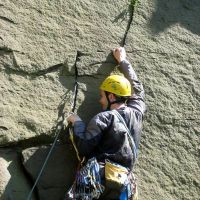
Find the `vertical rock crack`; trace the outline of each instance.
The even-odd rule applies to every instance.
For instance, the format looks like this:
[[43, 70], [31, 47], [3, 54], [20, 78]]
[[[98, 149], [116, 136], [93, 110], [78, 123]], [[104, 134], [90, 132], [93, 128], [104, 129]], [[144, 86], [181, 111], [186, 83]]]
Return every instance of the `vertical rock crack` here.
[[76, 107], [76, 103], [78, 91], [78, 75], [79, 77], [78, 72], [77, 62], [79, 61], [79, 57], [81, 56], [81, 52], [77, 51], [75, 62], [74, 66], [75, 72], [75, 80], [74, 87], [73, 96], [71, 108], [71, 111], [74, 112]]
[[129, 6], [129, 17], [130, 15], [128, 22], [124, 36], [121, 42], [121, 46], [124, 47], [126, 43], [127, 36], [131, 26], [133, 20], [133, 16], [135, 11], [135, 7], [137, 3], [137, 0], [131, 0], [131, 2]]

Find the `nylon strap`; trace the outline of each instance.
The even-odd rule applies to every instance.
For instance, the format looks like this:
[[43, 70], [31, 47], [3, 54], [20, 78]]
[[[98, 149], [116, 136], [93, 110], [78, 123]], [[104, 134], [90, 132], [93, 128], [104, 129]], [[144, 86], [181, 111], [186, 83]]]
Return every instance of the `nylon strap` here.
[[82, 158], [80, 158], [78, 150], [74, 141], [73, 133], [72, 128], [69, 128], [69, 131], [70, 139], [75, 150], [77, 158], [81, 164], [83, 162], [84, 161], [80, 159]]
[[131, 147], [134, 157], [135, 161], [137, 157], [137, 149], [135, 145], [135, 143], [132, 137], [129, 129], [126, 124], [125, 120], [123, 118], [119, 113], [117, 110], [112, 110], [112, 111], [115, 115], [115, 117], [116, 115], [121, 122], [122, 122], [125, 127], [127, 131], [128, 138], [130, 145], [132, 148]]

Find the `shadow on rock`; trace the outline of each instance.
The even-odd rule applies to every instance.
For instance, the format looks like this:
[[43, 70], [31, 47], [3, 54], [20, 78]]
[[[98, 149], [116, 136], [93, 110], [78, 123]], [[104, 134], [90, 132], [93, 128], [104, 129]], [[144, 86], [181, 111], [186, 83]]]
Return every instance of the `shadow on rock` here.
[[200, 6], [200, 1], [198, 0], [170, 0], [166, 1], [160, 0], [156, 0], [156, 9], [151, 18], [149, 26], [151, 27], [153, 33], [157, 34], [160, 32], [164, 31], [164, 30], [172, 25], [177, 23], [184, 27], [193, 33], [196, 34], [200, 35]]
[[80, 81], [86, 85], [86, 90], [84, 91], [83, 89], [82, 91], [84, 94], [84, 100], [79, 107], [77, 111], [77, 113], [83, 120], [84, 121], [88, 122], [89, 120], [99, 112], [102, 111], [99, 103], [100, 95], [100, 88], [99, 90], [100, 85], [105, 78], [110, 75], [114, 68], [117, 64], [114, 59], [112, 53], [109, 53], [106, 58], [105, 61], [102, 61], [101, 64], [98, 69], [96, 75], [92, 76], [85, 76], [79, 77], [79, 81]]
[[[60, 140], [55, 147], [45, 168], [35, 189], [34, 193], [37, 197], [38, 200], [42, 200], [49, 199], [47, 200], [63, 199], [66, 192], [72, 184], [75, 177], [76, 169], [77, 171], [78, 161], [73, 146], [69, 142], [67, 136], [67, 130], [63, 128], [61, 131]], [[99, 100], [99, 88], [100, 84], [111, 72], [116, 65], [116, 63], [111, 53], [109, 53], [104, 61], [101, 62], [96, 74], [91, 76], [84, 75], [78, 76], [78, 82], [87, 86], [87, 90], [83, 91], [80, 87], [78, 90], [84, 92], [85, 98], [78, 108], [77, 112], [84, 121], [88, 121], [92, 117], [100, 111]], [[41, 146], [39, 147], [34, 147], [26, 149], [22, 152], [23, 160], [23, 164], [26, 172], [32, 181], [34, 183], [40, 171], [46, 157], [49, 151], [51, 146]], [[61, 71], [59, 77], [60, 81], [65, 87], [69, 88], [73, 88], [74, 80], [74, 76], [68, 74], [68, 76]], [[58, 107], [58, 118], [63, 116], [65, 110], [66, 104], [69, 99], [65, 98], [67, 95], [69, 98], [69, 89], [63, 96], [63, 98]]]
[[[47, 200], [63, 199], [66, 192], [69, 188], [73, 182], [75, 176], [75, 172], [77, 168], [77, 163], [76, 156], [72, 147], [73, 146], [63, 145], [56, 145], [47, 163], [36, 187], [37, 199], [40, 200]], [[34, 183], [39, 173], [50, 148], [49, 146], [43, 146], [39, 147], [35, 147], [27, 149], [22, 152], [24, 168], [32, 179]]]
[[[25, 200], [27, 196], [30, 189], [30, 185], [31, 185], [28, 179], [24, 173], [21, 163], [19, 151], [21, 150], [15, 148], [9, 149], [11, 148], [2, 148], [0, 151], [0, 189], [1, 190], [3, 189], [3, 195], [0, 190], [0, 194], [0, 199], [3, 200]], [[33, 194], [32, 199], [32, 200], [36, 200], [35, 196]]]
[[[38, 200], [42, 200], [49, 199], [47, 200], [63, 199], [66, 192], [72, 184], [74, 179], [78, 164], [78, 161], [73, 146], [69, 142], [67, 136], [67, 130], [63, 128], [61, 131], [60, 140], [55, 147], [45, 168], [41, 176], [36, 188], [34, 192]], [[99, 87], [101, 83], [113, 70], [116, 65], [116, 63], [113, 57], [112, 53], [109, 53], [104, 61], [98, 62], [98, 69], [95, 75], [78, 75], [78, 83], [86, 85], [87, 89], [85, 91], [78, 87], [78, 93], [83, 92], [85, 97], [84, 100], [80, 98], [81, 101], [77, 113], [83, 120], [87, 122], [92, 117], [100, 111], [99, 98]], [[36, 179], [47, 155], [51, 146], [42, 146], [40, 147], [34, 147], [26, 149], [22, 152], [23, 158], [23, 164], [26, 171], [29, 177], [31, 177], [33, 184]], [[60, 103], [58, 107], [58, 120], [61, 116], [63, 118], [66, 106], [70, 106], [71, 95], [69, 94], [73, 93], [73, 87], [75, 79], [75, 76], [72, 72], [72, 74], [64, 72], [64, 68], [63, 67], [59, 74], [59, 80], [63, 86], [64, 86], [68, 89]], [[81, 62], [79, 59], [77, 62]]]

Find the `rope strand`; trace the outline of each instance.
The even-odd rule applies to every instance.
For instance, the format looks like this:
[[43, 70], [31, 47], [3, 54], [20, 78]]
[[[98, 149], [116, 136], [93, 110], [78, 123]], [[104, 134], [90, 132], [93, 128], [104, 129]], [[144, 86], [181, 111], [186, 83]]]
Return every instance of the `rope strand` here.
[[[64, 123], [65, 119], [63, 119], [61, 123], [61, 125], [58, 125], [55, 133], [55, 138], [51, 147], [44, 162], [40, 171], [32, 188], [27, 198], [27, 200], [31, 200], [32, 198], [31, 199], [34, 190], [37, 184], [38, 183], [43, 171], [44, 171], [44, 169], [48, 161], [53, 150], [55, 146], [61, 131], [64, 126]], [[74, 112], [76, 104], [76, 95], [77, 97], [78, 87], [77, 77], [76, 75], [75, 81], [73, 93], [71, 105], [71, 111]], [[70, 132], [70, 129], [68, 124], [66, 128], [67, 130], [68, 128]], [[78, 159], [80, 159], [79, 155], [77, 154]], [[79, 151], [76, 148], [74, 149], [77, 151]]]

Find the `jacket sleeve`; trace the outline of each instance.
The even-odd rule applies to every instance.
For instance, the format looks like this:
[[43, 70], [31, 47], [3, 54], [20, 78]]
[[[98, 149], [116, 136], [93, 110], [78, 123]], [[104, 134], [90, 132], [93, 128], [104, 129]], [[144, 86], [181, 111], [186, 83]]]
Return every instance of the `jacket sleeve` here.
[[129, 81], [130, 81], [132, 89], [132, 95], [130, 99], [128, 100], [127, 105], [129, 107], [130, 107], [134, 108], [138, 110], [143, 114], [145, 113], [146, 107], [144, 101], [144, 91], [142, 83], [138, 80], [137, 76], [131, 64], [126, 60], [120, 62], [119, 70], [120, 68], [120, 70]]
[[105, 114], [104, 115], [104, 112], [97, 114], [96, 116], [92, 118], [86, 128], [86, 124], [82, 121], [78, 121], [74, 123], [74, 140], [76, 144], [76, 146], [79, 152], [79, 155], [82, 156], [90, 157], [90, 156], [94, 150], [98, 145], [102, 137], [103, 133], [109, 126], [111, 122], [110, 121], [112, 120], [109, 120], [110, 116]]

